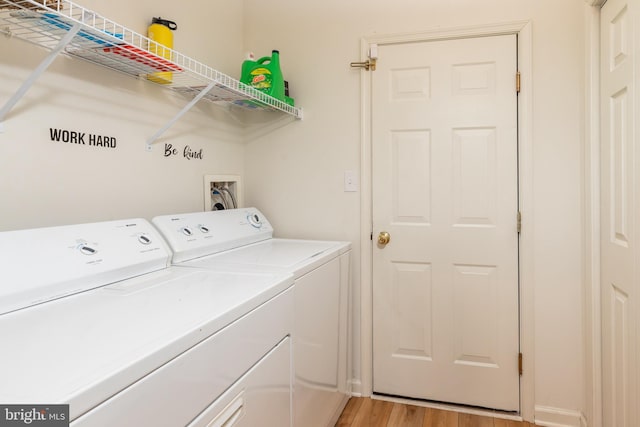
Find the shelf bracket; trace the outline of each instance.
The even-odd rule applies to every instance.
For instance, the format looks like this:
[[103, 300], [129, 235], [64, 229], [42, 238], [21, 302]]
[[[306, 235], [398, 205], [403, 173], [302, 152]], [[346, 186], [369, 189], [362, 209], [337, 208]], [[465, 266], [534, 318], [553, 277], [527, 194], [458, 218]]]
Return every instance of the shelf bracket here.
[[206, 88], [201, 91], [181, 110], [168, 122], [152, 136], [147, 140], [146, 145], [146, 150], [151, 152], [152, 148], [152, 144], [167, 130], [187, 112], [199, 101], [219, 83], [213, 80]]
[[68, 44], [79, 31], [81, 27], [81, 23], [75, 23], [68, 31], [65, 35], [31, 74], [14, 94], [5, 104], [0, 111], [0, 131], [3, 131], [3, 124], [6, 116], [16, 104], [25, 94], [35, 82], [51, 64], [59, 54]]

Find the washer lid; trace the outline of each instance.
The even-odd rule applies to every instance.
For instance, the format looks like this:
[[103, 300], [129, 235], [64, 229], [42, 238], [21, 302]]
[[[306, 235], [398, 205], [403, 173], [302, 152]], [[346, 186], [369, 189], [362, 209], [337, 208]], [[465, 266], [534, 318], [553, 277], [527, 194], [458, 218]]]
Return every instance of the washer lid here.
[[293, 283], [291, 276], [251, 273], [215, 273], [196, 269], [171, 268], [0, 316], [0, 335], [3, 341], [0, 356], [0, 403], [69, 403], [72, 420], [158, 367], [283, 291]]

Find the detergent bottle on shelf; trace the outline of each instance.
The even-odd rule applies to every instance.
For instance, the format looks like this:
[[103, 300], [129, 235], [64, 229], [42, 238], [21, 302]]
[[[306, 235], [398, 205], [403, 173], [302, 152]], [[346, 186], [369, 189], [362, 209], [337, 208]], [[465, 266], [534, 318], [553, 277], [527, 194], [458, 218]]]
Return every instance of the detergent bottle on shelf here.
[[285, 91], [283, 75], [280, 67], [279, 50], [273, 50], [271, 56], [262, 57], [256, 61], [250, 58], [244, 61], [242, 65], [241, 76], [241, 82], [255, 89], [265, 93], [281, 101], [285, 101]]
[[[168, 60], [172, 60], [171, 55], [171, 49], [173, 49], [173, 31], [177, 29], [177, 24], [172, 21], [154, 17], [151, 24], [148, 28], [148, 38], [156, 43], [150, 43], [149, 50], [150, 52]], [[171, 84], [173, 76], [171, 72], [159, 72], [147, 75], [148, 80], [162, 84]]]

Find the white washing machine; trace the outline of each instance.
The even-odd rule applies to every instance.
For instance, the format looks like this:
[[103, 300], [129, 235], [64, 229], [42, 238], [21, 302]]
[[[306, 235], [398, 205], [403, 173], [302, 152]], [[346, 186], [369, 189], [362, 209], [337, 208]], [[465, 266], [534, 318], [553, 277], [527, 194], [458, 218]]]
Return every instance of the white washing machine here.
[[69, 418], [73, 427], [120, 426], [212, 426], [233, 425], [282, 427], [292, 424], [291, 393], [291, 335], [293, 318], [293, 280], [290, 275], [258, 273], [234, 274], [205, 270], [168, 267], [171, 253], [156, 229], [144, 219], [133, 219], [99, 223], [6, 232], [0, 233], [0, 336], [3, 340], [0, 355], [0, 404], [40, 405], [69, 404]]
[[349, 242], [303, 240], [273, 238], [273, 228], [265, 217], [255, 208], [239, 209], [160, 216], [151, 220], [172, 247], [174, 265], [211, 269], [216, 271], [292, 273], [295, 279], [294, 292], [295, 307], [293, 340], [294, 354], [294, 427], [325, 427], [334, 425], [348, 399], [347, 374], [349, 369], [347, 345], [349, 284], [350, 280], [350, 257], [351, 247]]

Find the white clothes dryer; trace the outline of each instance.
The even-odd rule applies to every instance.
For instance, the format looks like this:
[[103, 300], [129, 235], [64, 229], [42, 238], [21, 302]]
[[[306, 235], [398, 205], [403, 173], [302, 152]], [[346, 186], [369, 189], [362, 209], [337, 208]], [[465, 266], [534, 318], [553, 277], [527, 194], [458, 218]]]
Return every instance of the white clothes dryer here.
[[274, 238], [272, 225], [256, 207], [239, 209], [160, 216], [151, 221], [162, 233], [173, 250], [173, 265], [231, 272], [270, 272], [291, 273], [294, 277], [294, 308], [293, 356], [295, 378], [294, 387], [294, 427], [333, 427], [348, 399], [348, 372], [350, 368], [348, 346], [348, 316], [351, 244], [347, 242], [304, 240]]
[[[248, 272], [243, 274], [168, 267], [171, 253], [156, 229], [143, 218], [98, 223], [5, 232], [0, 233], [0, 336], [3, 340], [0, 355], [0, 404], [33, 405], [68, 404], [71, 427], [124, 426], [138, 427], [147, 425], [173, 427], [199, 422], [237, 420], [239, 425], [290, 426], [292, 421], [290, 340], [293, 318], [293, 280], [290, 275]], [[235, 408], [232, 414], [222, 404], [239, 381], [246, 385], [238, 396], [234, 396]]]

